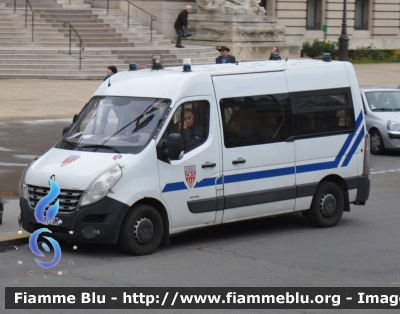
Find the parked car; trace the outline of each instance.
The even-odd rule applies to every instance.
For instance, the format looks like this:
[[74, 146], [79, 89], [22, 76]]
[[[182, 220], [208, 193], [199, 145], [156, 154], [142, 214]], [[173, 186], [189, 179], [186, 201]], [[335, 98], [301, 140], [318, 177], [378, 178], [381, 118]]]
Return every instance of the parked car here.
[[385, 150], [400, 150], [400, 90], [392, 88], [365, 86], [360, 86], [366, 119], [366, 124], [368, 132], [370, 133], [371, 149], [371, 154], [381, 154], [385, 152]]
[[4, 204], [1, 198], [0, 199], [0, 225], [2, 224], [2, 220], [4, 208]]

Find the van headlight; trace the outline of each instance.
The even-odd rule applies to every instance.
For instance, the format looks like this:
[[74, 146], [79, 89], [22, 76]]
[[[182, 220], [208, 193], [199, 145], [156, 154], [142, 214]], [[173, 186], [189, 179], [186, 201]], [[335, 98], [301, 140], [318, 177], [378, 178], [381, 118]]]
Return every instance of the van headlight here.
[[83, 206], [91, 204], [96, 202], [105, 197], [110, 190], [117, 182], [122, 176], [122, 171], [120, 165], [115, 165], [107, 170], [96, 178], [89, 186], [83, 194], [79, 203], [79, 206]]
[[20, 178], [18, 188], [18, 196], [23, 199], [28, 200], [28, 188], [26, 184], [25, 183], [25, 179], [27, 172], [32, 164], [33, 163], [41, 156], [37, 156], [35, 159], [28, 163], [28, 164], [25, 168]]
[[400, 123], [392, 120], [388, 120], [387, 125], [387, 130], [398, 131], [400, 131]]

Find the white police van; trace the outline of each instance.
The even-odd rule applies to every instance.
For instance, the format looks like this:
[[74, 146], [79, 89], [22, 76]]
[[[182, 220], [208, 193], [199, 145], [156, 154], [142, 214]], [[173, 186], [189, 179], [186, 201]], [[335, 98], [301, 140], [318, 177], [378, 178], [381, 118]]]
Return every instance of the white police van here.
[[[21, 219], [24, 229], [31, 232], [41, 227], [34, 217], [36, 203], [49, 192], [49, 178], [53, 179], [61, 189], [59, 196], [60, 207], [57, 218], [49, 228], [56, 239], [108, 243], [119, 243], [126, 252], [139, 255], [153, 253], [160, 244], [169, 242], [169, 236], [195, 228], [286, 213], [303, 212], [315, 226], [330, 227], [338, 223], [344, 211], [349, 211], [351, 203], [364, 205], [369, 195], [369, 149], [359, 89], [354, 69], [350, 63], [301, 60], [284, 60], [233, 64], [190, 66], [152, 70], [130, 71], [118, 73], [102, 84], [82, 110], [59, 142], [25, 169], [20, 183]], [[155, 68], [162, 68], [155, 60]]]

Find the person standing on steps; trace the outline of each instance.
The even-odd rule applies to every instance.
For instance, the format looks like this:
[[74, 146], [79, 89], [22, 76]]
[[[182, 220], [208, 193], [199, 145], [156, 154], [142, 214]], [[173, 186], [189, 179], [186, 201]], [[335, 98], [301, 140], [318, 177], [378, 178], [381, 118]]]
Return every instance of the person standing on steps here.
[[183, 32], [183, 27], [187, 28], [189, 27], [188, 22], [188, 16], [193, 8], [189, 5], [187, 5], [183, 11], [181, 11], [176, 20], [174, 26], [177, 36], [176, 47], [179, 48], [183, 48], [185, 47], [181, 45], [182, 36]]

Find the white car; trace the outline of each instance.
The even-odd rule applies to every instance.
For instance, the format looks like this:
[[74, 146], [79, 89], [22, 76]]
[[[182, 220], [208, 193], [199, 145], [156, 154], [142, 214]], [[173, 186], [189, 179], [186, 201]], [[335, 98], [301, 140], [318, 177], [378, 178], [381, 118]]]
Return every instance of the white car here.
[[385, 152], [385, 150], [400, 150], [400, 90], [392, 88], [365, 86], [360, 86], [360, 89], [364, 106], [364, 110], [366, 117], [366, 125], [371, 137], [371, 154], [381, 154]]

